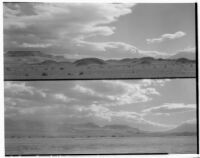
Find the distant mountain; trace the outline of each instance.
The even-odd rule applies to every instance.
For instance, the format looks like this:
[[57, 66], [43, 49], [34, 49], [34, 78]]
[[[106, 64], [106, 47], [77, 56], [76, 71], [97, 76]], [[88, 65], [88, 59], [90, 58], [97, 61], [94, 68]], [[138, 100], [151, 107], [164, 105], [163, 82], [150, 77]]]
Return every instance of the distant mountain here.
[[196, 124], [194, 123], [183, 123], [185, 124], [180, 124], [182, 125], [178, 126], [175, 128], [168, 131], [166, 132], [169, 133], [196, 133], [197, 132], [196, 128]]
[[46, 123], [35, 120], [12, 120], [7, 118], [6, 120], [5, 118], [5, 133], [6, 137], [25, 137], [29, 136], [31, 137], [46, 136], [44, 137], [52, 136], [59, 137], [63, 136], [72, 137], [108, 137], [129, 136], [143, 135], [150, 136], [155, 136], [176, 135], [195, 135], [196, 133], [196, 124], [194, 123], [185, 123], [173, 129], [166, 131], [160, 132], [156, 132], [144, 131], [137, 128], [131, 127], [127, 125], [117, 124], [112, 124], [101, 127], [96, 124], [91, 122], [78, 124], [70, 124], [66, 123], [62, 124], [54, 124], [50, 122], [49, 123], [45, 122]]
[[[139, 62], [143, 64], [144, 63], [150, 63], [152, 61], [157, 60], [159, 60], [152, 57], [142, 57], [140, 58], [125, 58], [117, 60], [118, 59], [114, 60], [115, 59], [110, 60], [106, 60], [107, 63], [125, 63], [123, 64], [132, 63]], [[164, 59], [162, 60], [167, 60], [165, 59]]]
[[140, 133], [139, 129], [130, 127], [125, 125], [108, 125], [101, 127], [91, 122], [79, 124], [68, 124], [66, 123], [62, 124], [58, 124], [44, 123], [36, 121], [20, 120], [14, 120], [6, 119], [5, 122], [5, 133], [6, 137], [11, 137], [15, 136], [20, 137], [25, 137], [29, 136], [33, 137], [42, 136], [54, 136], [59, 137], [59, 136], [80, 137], [98, 137], [102, 136], [106, 137], [121, 136], [132, 136]]
[[83, 58], [85, 59], [76, 60], [74, 63], [75, 65], [80, 66], [92, 64], [96, 64], [101, 65], [106, 63], [104, 60], [96, 58]]
[[55, 64], [59, 64], [57, 63], [62, 64], [71, 64], [71, 62], [67, 61], [61, 61], [49, 60], [45, 60], [45, 61], [38, 63], [34, 63], [37, 64], [42, 65]]
[[68, 61], [67, 59], [62, 56], [56, 56], [40, 52], [41, 51], [8, 51], [8, 52], [4, 54], [4, 58], [5, 64], [22, 64], [26, 63], [27, 64], [39, 63], [43, 62], [47, 60], [49, 61], [52, 60], [50, 61], [55, 61], [59, 62]]
[[132, 64], [132, 63], [149, 65], [154, 62], [159, 61], [175, 61], [179, 63], [185, 63], [194, 62], [195, 56], [195, 54], [193, 53], [180, 52], [173, 56], [167, 59], [158, 59], [151, 57], [132, 58], [116, 59], [104, 60], [96, 58], [85, 58], [74, 61], [70, 59], [67, 59], [63, 56], [56, 56], [38, 51], [8, 51], [8, 52], [4, 54], [4, 64], [9, 64], [7, 65], [16, 64], [34, 64], [45, 65], [58, 64], [62, 64], [65, 66], [69, 64], [70, 65], [72, 64], [76, 66], [86, 66], [91, 64], [102, 65], [106, 64], [121, 65]]
[[171, 59], [185, 58], [189, 59], [190, 60], [195, 60], [196, 58], [196, 54], [191, 52], [179, 51], [181, 52], [179, 52], [176, 54], [169, 57]]
[[101, 128], [99, 126], [91, 122], [87, 122], [89, 123], [79, 124], [74, 125], [77, 126], [80, 128], [80, 127], [83, 128]]
[[132, 128], [132, 127], [125, 125], [112, 124], [110, 125], [105, 125], [104, 128], [117, 129], [128, 129]]
[[176, 62], [183, 63], [190, 63], [195, 62], [195, 60], [191, 60], [186, 58], [179, 58], [174, 60], [176, 60]]
[[46, 133], [44, 124], [43, 123], [38, 121], [22, 120], [17, 120], [5, 119], [5, 135], [9, 137], [12, 136], [37, 136], [44, 135]]

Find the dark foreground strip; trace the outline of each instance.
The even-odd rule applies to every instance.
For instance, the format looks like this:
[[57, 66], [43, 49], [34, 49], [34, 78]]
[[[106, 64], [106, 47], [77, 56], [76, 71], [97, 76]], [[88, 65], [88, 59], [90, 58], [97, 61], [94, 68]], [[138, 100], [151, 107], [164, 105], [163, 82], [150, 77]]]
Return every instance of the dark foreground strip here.
[[26, 154], [22, 155], [24, 154], [20, 155], [4, 155], [7, 156], [81, 156], [92, 155], [90, 156], [97, 155], [168, 155], [168, 153], [103, 153], [101, 154]]

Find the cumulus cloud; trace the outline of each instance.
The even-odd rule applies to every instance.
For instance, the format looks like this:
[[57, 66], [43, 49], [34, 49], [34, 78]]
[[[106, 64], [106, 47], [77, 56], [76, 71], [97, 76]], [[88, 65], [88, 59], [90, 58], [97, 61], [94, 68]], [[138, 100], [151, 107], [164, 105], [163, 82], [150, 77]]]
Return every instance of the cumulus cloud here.
[[190, 47], [186, 47], [185, 49], [177, 50], [174, 54], [173, 52], [170, 56], [170, 58], [174, 59], [181, 58], [186, 58], [192, 60], [196, 60], [196, 48], [194, 47], [188, 46]]
[[184, 52], [191, 53], [195, 53], [196, 52], [196, 48], [194, 47], [188, 47], [182, 50], [179, 50], [179, 52]]
[[65, 102], [66, 102], [66, 103], [71, 101], [75, 99], [73, 97], [73, 99], [68, 97], [65, 95], [61, 93], [55, 93], [57, 94], [53, 94], [53, 97], [58, 100]]
[[[96, 89], [90, 84], [83, 84], [77, 83], [74, 87], [73, 89], [78, 92], [99, 98], [101, 98], [99, 102], [103, 105], [106, 106], [118, 106], [136, 103], [142, 102], [146, 102], [152, 100], [151, 96], [156, 95], [160, 95], [160, 94], [155, 88], [151, 87], [148, 87], [151, 85], [147, 85], [147, 79], [146, 81], [142, 81], [138, 83], [131, 83], [124, 81], [102, 81], [101, 90]], [[155, 83], [153, 84], [156, 84], [156, 80]], [[108, 91], [106, 90], [109, 89]]]
[[175, 103], [166, 103], [166, 104], [159, 106], [148, 108], [143, 110], [143, 113], [147, 114], [149, 113], [158, 114], [162, 114], [160, 115], [164, 114], [169, 115], [173, 113], [182, 113], [195, 110], [196, 109], [196, 105], [195, 104], [191, 104]]
[[[146, 130], [152, 130], [167, 129], [171, 127], [171, 125], [167, 124], [158, 123], [145, 118], [149, 114], [158, 115], [156, 114], [164, 115], [162, 114], [183, 113], [189, 111], [194, 111], [196, 106], [194, 104], [172, 103], [168, 103], [158, 106], [153, 106], [151, 100], [156, 101], [156, 97], [160, 97], [161, 93], [158, 89], [173, 81], [168, 79], [158, 80], [153, 80], [145, 79], [143, 80], [139, 80], [131, 81], [133, 80], [97, 81], [79, 81], [57, 82], [44, 82], [40, 83], [30, 82], [5, 82], [5, 116], [14, 119], [20, 118], [25, 119], [36, 118], [40, 120], [45, 120], [59, 122], [67, 122], [72, 123], [75, 119], [77, 123], [91, 121], [109, 123], [123, 123]], [[153, 107], [145, 109], [149, 103]], [[45, 92], [45, 97], [42, 96], [40, 91]]]
[[19, 45], [19, 47], [26, 48], [46, 48], [51, 46], [51, 44], [36, 44], [38, 43], [34, 44], [26, 43], [21, 43], [23, 44]]
[[176, 53], [172, 55], [174, 55], [178, 53], [181, 54], [179, 53], [183, 54], [187, 53], [193, 55], [195, 55], [196, 51], [196, 48], [194, 47], [187, 47], [187, 48], [180, 50], [176, 51]]
[[162, 35], [158, 38], [146, 39], [147, 43], [149, 44], [160, 43], [168, 40], [172, 40], [181, 38], [185, 36], [186, 34], [187, 33], [180, 31], [178, 31], [172, 34], [164, 34]]
[[143, 79], [141, 82], [143, 87], [144, 86], [164, 86], [166, 83], [172, 81], [169, 79], [153, 79], [155, 80], [149, 79]]
[[[121, 47], [125, 49], [125, 51], [129, 47], [134, 47], [122, 42], [110, 42], [98, 43], [87, 41], [88, 38], [95, 36], [108, 36], [114, 34], [115, 27], [113, 26], [107, 25], [117, 20], [121, 16], [132, 13], [131, 8], [136, 4], [95, 4], [91, 3], [83, 4], [69, 3], [65, 4], [51, 3], [28, 3], [30, 4], [22, 3], [13, 3], [6, 4], [5, 2], [4, 7], [4, 18], [5, 48], [6, 50], [13, 49], [22, 48], [26, 49], [37, 48], [41, 50], [48, 51], [60, 52], [64, 54], [69, 50], [73, 50], [73, 54], [83, 49], [78, 47], [87, 47], [87, 50], [97, 50], [104, 51], [108, 48], [116, 48]], [[27, 8], [26, 10], [22, 8]]]
[[92, 115], [98, 117], [102, 119], [106, 119], [106, 120], [110, 121], [114, 118], [112, 117], [119, 117], [131, 119], [136, 119], [136, 120], [140, 119], [141, 115], [138, 113], [131, 111], [133, 112], [125, 111], [112, 111], [107, 107], [106, 107], [99, 105], [93, 104], [88, 107], [78, 107], [78, 110], [83, 111], [88, 111], [90, 115]]
[[34, 87], [30, 86], [29, 86], [24, 82], [5, 82], [4, 84], [4, 88], [5, 92], [12, 93], [15, 95], [20, 95], [21, 93], [24, 94], [28, 94], [32, 95], [37, 94], [44, 98], [46, 97], [46, 93], [45, 90], [41, 89], [38, 89]]
[[187, 123], [190, 124], [196, 124], [197, 123], [197, 119], [196, 118], [192, 118], [194, 119], [187, 120], [182, 123], [183, 124]]
[[93, 104], [87, 107], [77, 106], [77, 110], [78, 110], [81, 112], [86, 112], [84, 115], [88, 117], [95, 117], [98, 119], [109, 122], [116, 122], [117, 119], [117, 123], [121, 122], [121, 121], [126, 124], [127, 123], [132, 125], [136, 127], [140, 125], [140, 129], [153, 131], [156, 130], [166, 130], [176, 126], [158, 123], [151, 121], [147, 120], [144, 118], [142, 113], [138, 113], [133, 111], [122, 111], [124, 110], [117, 111], [113, 111], [111, 110], [107, 107], [102, 106], [102, 105]]
[[111, 41], [107, 40], [103, 42], [98, 42], [91, 40], [91, 37], [104, 36], [104, 37], [114, 35], [116, 28], [111, 24], [118, 20], [122, 16], [132, 13], [132, 8], [136, 5], [129, 3], [116, 4], [106, 3], [102, 4], [88, 3], [46, 3], [4, 3], [4, 51], [6, 52], [10, 50], [39, 50], [46, 53], [63, 55], [68, 58], [74, 58], [72, 59], [91, 57], [96, 57], [104, 59], [114, 58], [119, 59], [119, 58], [152, 56], [150, 57], [167, 57], [167, 54], [163, 52], [142, 50], [132, 44], [121, 41]]

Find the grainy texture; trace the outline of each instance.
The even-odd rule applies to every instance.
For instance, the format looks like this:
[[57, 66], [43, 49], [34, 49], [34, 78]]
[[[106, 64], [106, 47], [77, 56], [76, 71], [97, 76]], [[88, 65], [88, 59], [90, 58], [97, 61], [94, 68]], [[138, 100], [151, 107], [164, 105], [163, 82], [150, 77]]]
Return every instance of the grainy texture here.
[[187, 154], [196, 154], [196, 136], [169, 136], [167, 137], [117, 137], [113, 138], [109, 137], [103, 138], [93, 137], [95, 138], [19, 138], [6, 138], [5, 143], [6, 141], [6, 155], [12, 155], [41, 154], [99, 154], [106, 153], [108, 154], [113, 153], [117, 154], [118, 153], [154, 153]]
[[4, 71], [5, 79], [8, 80], [23, 79], [21, 80], [40, 79], [89, 79], [124, 78], [152, 78], [175, 77], [196, 77], [196, 65], [195, 61], [185, 60], [187, 61], [169, 60], [161, 60], [163, 61], [155, 60], [143, 60], [137, 59], [139, 60], [133, 60], [129, 62], [107, 62], [103, 64], [85, 63], [83, 65], [79, 65], [74, 63], [64, 62], [58, 62], [54, 63], [50, 62], [39, 64], [5, 64]]

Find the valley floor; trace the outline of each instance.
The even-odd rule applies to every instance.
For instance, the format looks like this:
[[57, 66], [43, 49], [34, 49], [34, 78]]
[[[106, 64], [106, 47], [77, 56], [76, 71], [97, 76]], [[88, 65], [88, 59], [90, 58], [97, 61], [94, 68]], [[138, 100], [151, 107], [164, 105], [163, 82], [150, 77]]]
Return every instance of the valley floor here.
[[5, 155], [28, 155], [33, 154], [31, 155], [54, 154], [115, 154], [130, 153], [134, 154], [139, 153], [158, 153], [181, 154], [196, 154], [197, 150], [197, 140], [196, 136], [169, 136], [165, 137], [109, 137], [99, 138], [101, 137], [81, 138], [5, 138]]
[[71, 64], [66, 63], [50, 64], [45, 64], [41, 65], [35, 64], [12, 65], [5, 64], [4, 69], [4, 76], [5, 80], [28, 80], [35, 79], [39, 80], [50, 79], [112, 79], [116, 78], [120, 79], [131, 78], [165, 78], [170, 77], [174, 78], [179, 77], [196, 77], [196, 66], [195, 62], [191, 63], [182, 63], [171, 61], [172, 62], [162, 61], [156, 61], [149, 64], [132, 63], [124, 64], [102, 64], [104, 65], [92, 64], [88, 65], [78, 66]]

